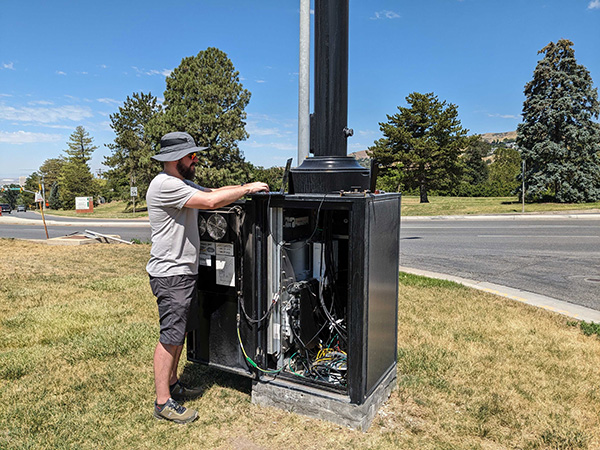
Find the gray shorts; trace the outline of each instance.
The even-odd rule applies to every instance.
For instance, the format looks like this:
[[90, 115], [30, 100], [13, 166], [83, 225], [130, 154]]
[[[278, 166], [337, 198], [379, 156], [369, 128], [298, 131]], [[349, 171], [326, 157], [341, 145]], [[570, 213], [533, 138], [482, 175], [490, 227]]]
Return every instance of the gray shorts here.
[[166, 277], [154, 277], [150, 276], [150, 285], [153, 293], [157, 299], [160, 327], [160, 336], [159, 341], [164, 344], [180, 346], [184, 343], [186, 332], [197, 328], [198, 320], [197, 289], [197, 275], [177, 275]]

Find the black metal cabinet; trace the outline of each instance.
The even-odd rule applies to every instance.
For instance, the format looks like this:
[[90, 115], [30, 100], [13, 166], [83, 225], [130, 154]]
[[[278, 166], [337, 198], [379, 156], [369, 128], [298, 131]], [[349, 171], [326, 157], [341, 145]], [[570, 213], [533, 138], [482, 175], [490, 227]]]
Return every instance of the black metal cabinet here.
[[[210, 264], [201, 265], [199, 279], [202, 327], [188, 338], [188, 359], [261, 379], [274, 376], [299, 385], [348, 397], [349, 403], [362, 404], [396, 365], [397, 345], [397, 312], [400, 212], [401, 194], [336, 193], [330, 194], [255, 195], [232, 212], [230, 208], [212, 212], [200, 212], [206, 219], [213, 214], [222, 214], [228, 227], [225, 239], [234, 246], [233, 257], [226, 255], [234, 264], [235, 280], [232, 286], [221, 286], [216, 282], [218, 269], [224, 263], [216, 255]], [[202, 237], [216, 244], [219, 240]]]
[[[245, 342], [249, 350], [256, 347], [256, 326], [246, 321], [237, 320], [242, 307], [250, 314], [255, 314], [257, 307], [254, 292], [253, 246], [252, 221], [247, 219], [247, 208], [244, 202], [237, 202], [231, 206], [212, 211], [199, 211], [199, 224], [201, 244], [199, 259], [197, 329], [188, 333], [187, 344], [187, 354], [188, 360], [247, 376], [253, 376], [253, 372], [247, 362], [240, 347], [240, 341]], [[212, 217], [220, 220], [210, 222]]]

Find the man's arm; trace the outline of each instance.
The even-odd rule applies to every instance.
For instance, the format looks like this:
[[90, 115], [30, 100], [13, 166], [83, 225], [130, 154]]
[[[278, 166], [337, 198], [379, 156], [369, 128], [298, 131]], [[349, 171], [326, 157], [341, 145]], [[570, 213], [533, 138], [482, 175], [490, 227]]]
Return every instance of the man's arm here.
[[215, 209], [229, 204], [239, 199], [248, 194], [259, 192], [270, 192], [267, 183], [257, 182], [236, 186], [227, 186], [209, 191], [198, 191], [185, 203], [184, 207], [199, 209]]
[[211, 191], [217, 191], [233, 189], [238, 188], [242, 185], [231, 185], [229, 186], [224, 186], [217, 188], [211, 189]]

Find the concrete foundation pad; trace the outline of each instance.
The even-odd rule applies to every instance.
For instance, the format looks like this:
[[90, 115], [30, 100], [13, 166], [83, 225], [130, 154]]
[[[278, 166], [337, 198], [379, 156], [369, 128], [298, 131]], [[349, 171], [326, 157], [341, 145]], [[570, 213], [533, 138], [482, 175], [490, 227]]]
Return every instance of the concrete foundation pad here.
[[253, 381], [252, 392], [252, 403], [263, 406], [270, 406], [310, 417], [324, 420], [355, 429], [365, 431], [369, 428], [379, 409], [388, 398], [396, 386], [396, 366], [395, 364], [363, 404], [353, 404], [347, 395], [333, 393], [313, 387], [303, 385], [279, 378], [268, 380]]

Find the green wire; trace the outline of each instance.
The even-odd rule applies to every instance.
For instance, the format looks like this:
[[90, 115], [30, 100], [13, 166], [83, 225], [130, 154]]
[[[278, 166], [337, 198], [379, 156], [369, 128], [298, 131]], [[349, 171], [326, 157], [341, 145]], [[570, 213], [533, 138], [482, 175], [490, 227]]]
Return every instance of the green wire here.
[[291, 365], [291, 363], [295, 355], [296, 356], [298, 353], [299, 352], [295, 352], [290, 358], [288, 362], [289, 370], [290, 368], [291, 373], [299, 377], [301, 377], [305, 378], [305, 376], [294, 371], [294, 370]]
[[240, 347], [247, 361], [251, 366], [264, 373], [278, 373], [282, 371], [283, 367], [281, 369], [271, 370], [267, 370], [263, 369], [256, 364], [247, 354], [244, 348], [241, 337], [240, 332], [239, 325], [238, 323], [237, 332]]

